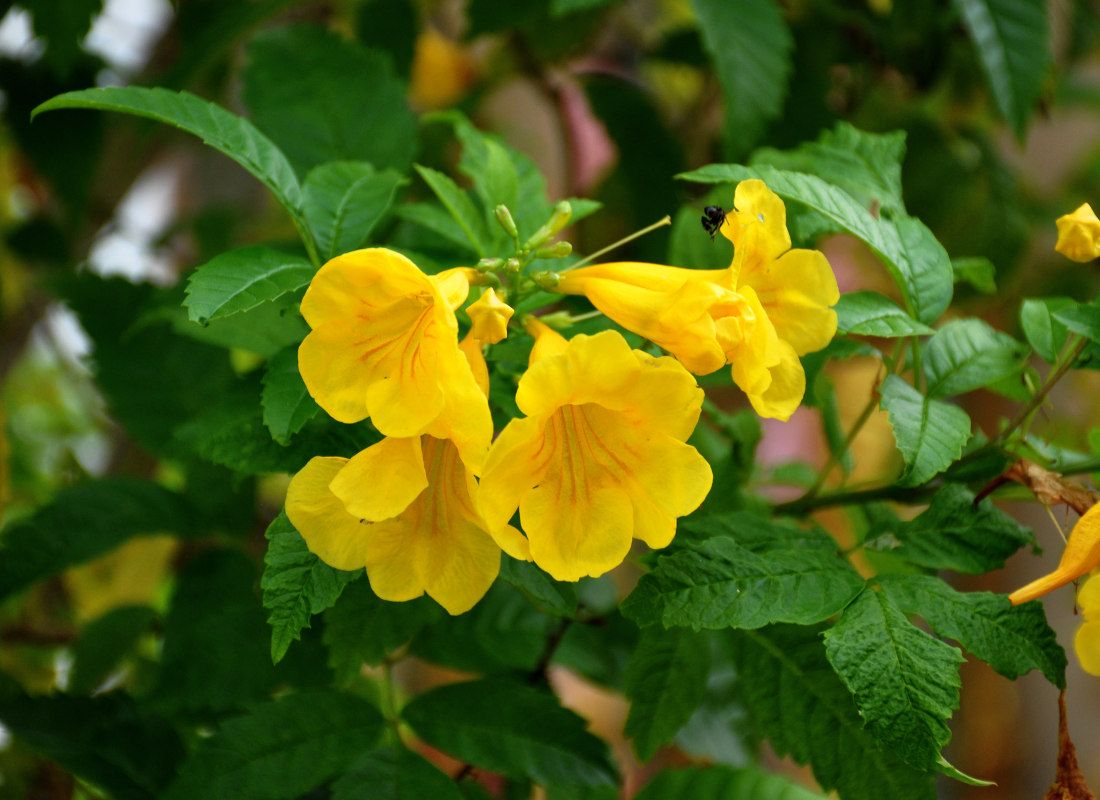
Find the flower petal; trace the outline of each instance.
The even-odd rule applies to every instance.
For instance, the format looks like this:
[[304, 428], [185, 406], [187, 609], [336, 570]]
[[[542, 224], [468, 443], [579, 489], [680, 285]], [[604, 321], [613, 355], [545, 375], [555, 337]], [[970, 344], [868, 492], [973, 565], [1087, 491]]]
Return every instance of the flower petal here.
[[314, 457], [291, 479], [287, 492], [285, 507], [288, 518], [304, 539], [309, 549], [327, 564], [338, 569], [353, 570], [364, 566], [371, 526], [366, 525], [347, 511], [343, 504], [328, 488], [336, 475], [347, 464], [347, 459], [330, 457]]
[[348, 461], [330, 483], [329, 488], [343, 503], [348, 513], [358, 518], [373, 522], [398, 516], [421, 494], [428, 484], [423, 457], [420, 437], [400, 438], [387, 437], [380, 442], [365, 449]]
[[805, 393], [805, 373], [797, 355], [792, 347], [785, 342], [780, 341], [781, 358], [778, 364], [769, 368], [771, 380], [766, 389], [759, 394], [746, 392], [751, 404], [760, 416], [784, 421], [788, 420], [800, 404]]
[[839, 295], [835, 276], [823, 253], [815, 250], [791, 250], [774, 262], [766, 272], [758, 272], [746, 279], [746, 284], [753, 288], [780, 338], [790, 343], [798, 354], [802, 355], [822, 349], [832, 340], [837, 328], [837, 316], [830, 307], [838, 301]]
[[1074, 647], [1083, 671], [1095, 676], [1100, 676], [1100, 622], [1094, 621], [1086, 621], [1078, 629], [1074, 637]]
[[405, 256], [384, 248], [370, 248], [343, 254], [327, 262], [315, 275], [302, 300], [301, 312], [310, 326], [316, 328], [330, 321], [369, 315], [401, 298], [424, 293], [431, 295], [433, 291], [429, 278]]
[[[491, 534], [497, 536], [498, 531], [504, 528], [519, 507], [522, 496], [539, 482], [550, 465], [553, 453], [543, 433], [542, 421], [535, 417], [511, 420], [492, 446], [482, 472], [478, 493], [478, 506]], [[502, 540], [501, 547], [507, 550]]]

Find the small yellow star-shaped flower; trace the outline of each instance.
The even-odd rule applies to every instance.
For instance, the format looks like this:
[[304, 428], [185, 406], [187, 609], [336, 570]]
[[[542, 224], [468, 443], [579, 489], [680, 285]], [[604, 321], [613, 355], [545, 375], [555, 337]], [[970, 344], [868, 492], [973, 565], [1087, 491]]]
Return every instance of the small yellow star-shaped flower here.
[[1057, 219], [1058, 237], [1055, 250], [1074, 261], [1085, 263], [1100, 257], [1100, 221], [1089, 204], [1085, 202], [1071, 214], [1065, 215]]
[[506, 338], [508, 323], [515, 311], [500, 299], [492, 288], [488, 288], [478, 300], [470, 305], [467, 310], [472, 322], [471, 336], [485, 344], [495, 344]]

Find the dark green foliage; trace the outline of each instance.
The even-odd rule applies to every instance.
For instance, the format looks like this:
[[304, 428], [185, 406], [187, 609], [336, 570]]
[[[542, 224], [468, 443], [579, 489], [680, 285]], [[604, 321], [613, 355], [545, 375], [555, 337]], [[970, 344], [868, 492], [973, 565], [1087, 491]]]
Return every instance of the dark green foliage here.
[[754, 768], [737, 769], [721, 766], [668, 770], [659, 774], [636, 796], [638, 800], [663, 800], [674, 797], [696, 797], [711, 800], [820, 800], [822, 795], [805, 789], [785, 778]]
[[154, 610], [146, 606], [125, 606], [109, 611], [88, 624], [82, 631], [73, 648], [73, 664], [69, 687], [74, 694], [91, 694], [115, 670], [141, 637], [148, 633], [156, 617]]
[[916, 486], [924, 483], [951, 465], [960, 455], [971, 435], [971, 421], [965, 411], [954, 405], [926, 397], [896, 375], [888, 375], [880, 389], [881, 399], [880, 407], [887, 411], [898, 448], [906, 466], [897, 482], [904, 486]]
[[332, 800], [356, 800], [367, 796], [375, 800], [418, 800], [425, 797], [434, 800], [461, 800], [462, 795], [454, 782], [446, 775], [420, 756], [403, 748], [372, 751], [361, 758], [333, 784]]
[[584, 730], [584, 720], [561, 707], [553, 695], [501, 679], [446, 685], [419, 695], [402, 710], [402, 718], [427, 742], [473, 764], [517, 778], [528, 777], [544, 785], [585, 786], [614, 783], [616, 776], [603, 742]]

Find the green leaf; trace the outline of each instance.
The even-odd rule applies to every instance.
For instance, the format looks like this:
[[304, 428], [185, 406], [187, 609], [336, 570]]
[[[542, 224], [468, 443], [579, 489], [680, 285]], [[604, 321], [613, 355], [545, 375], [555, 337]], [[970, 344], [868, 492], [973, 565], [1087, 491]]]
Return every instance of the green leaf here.
[[427, 624], [439, 616], [440, 609], [425, 597], [399, 603], [382, 600], [374, 594], [368, 581], [360, 579], [352, 582], [346, 587], [333, 607], [324, 612], [323, 640], [329, 652], [329, 664], [335, 673], [338, 684], [349, 685], [360, 675], [363, 663], [375, 666], [380, 665], [387, 655], [406, 643]]
[[914, 318], [926, 324], [936, 321], [950, 303], [953, 289], [953, 272], [946, 251], [929, 230], [918, 220], [902, 217], [895, 220], [877, 218], [843, 190], [813, 175], [774, 169], [766, 165], [751, 167], [734, 164], [712, 164], [691, 172], [678, 174], [681, 179], [704, 183], [724, 183], [756, 178], [764, 181], [770, 189], [786, 200], [800, 203], [829, 219], [838, 227], [865, 242], [883, 261], [901, 290], [907, 309]]
[[870, 798], [889, 798], [893, 800], [935, 800], [932, 773], [912, 769], [891, 752], [882, 748], [865, 726], [851, 695], [828, 663], [818, 629], [795, 626], [776, 626], [755, 631], [737, 633], [734, 654], [742, 692], [754, 729], [759, 737], [768, 739], [778, 756], [789, 755], [797, 764], [810, 764], [816, 781], [827, 791], [836, 789], [842, 800], [866, 800]]
[[926, 376], [928, 397], [937, 398], [960, 394], [1001, 381], [1019, 373], [1024, 365], [1023, 348], [1015, 339], [994, 329], [986, 323], [976, 318], [955, 319], [941, 327], [927, 343], [924, 350], [924, 371]]
[[617, 779], [604, 742], [587, 732], [585, 720], [561, 706], [553, 695], [498, 678], [448, 685], [417, 696], [402, 710], [402, 718], [425, 742], [460, 760], [514, 779], [528, 778], [542, 785], [589, 786], [616, 783]]
[[955, 284], [964, 283], [984, 294], [994, 294], [996, 290], [995, 276], [996, 272], [995, 266], [991, 260], [985, 257], [970, 257], [968, 258], [955, 258], [951, 260]]
[[453, 780], [421, 756], [405, 748], [375, 750], [365, 755], [334, 783], [332, 789], [332, 800], [360, 800], [365, 797], [374, 800], [462, 800], [462, 795]]
[[360, 575], [361, 571], [338, 570], [326, 564], [310, 551], [302, 537], [282, 511], [268, 527], [265, 536], [269, 544], [264, 560], [265, 568], [261, 582], [264, 607], [269, 611], [268, 622], [272, 629], [271, 648], [272, 662], [279, 663], [292, 641], [300, 639], [302, 629], [310, 627], [310, 617], [332, 606], [348, 583]]
[[898, 376], [889, 374], [880, 388], [881, 398], [880, 407], [887, 411], [897, 444], [905, 463], [905, 468], [898, 480], [900, 486], [916, 486], [924, 483], [949, 466], [959, 457], [970, 435], [971, 422], [965, 411], [956, 406], [925, 397]]
[[572, 618], [576, 612], [578, 602], [576, 584], [554, 580], [531, 562], [524, 562], [508, 557], [501, 557], [500, 577], [520, 590], [540, 611], [561, 617]]
[[710, 644], [704, 635], [684, 629], [667, 630], [652, 627], [644, 630], [627, 666], [625, 689], [631, 704], [624, 730], [626, 736], [633, 738], [635, 750], [642, 762], [648, 761], [661, 745], [668, 744], [701, 704], [706, 691], [710, 662]]
[[393, 216], [424, 228], [447, 240], [447, 244], [461, 248], [461, 252], [472, 254], [477, 252], [476, 246], [472, 245], [464, 229], [446, 209], [437, 203], [406, 203], [395, 208]]
[[296, 25], [265, 30], [249, 41], [242, 78], [244, 99], [257, 126], [281, 147], [301, 174], [319, 164], [331, 161], [367, 161], [379, 170], [391, 167], [402, 173], [408, 169], [416, 149], [418, 124], [408, 105], [406, 84], [395, 75], [388, 57], [318, 26]]
[[933, 329], [915, 320], [893, 302], [881, 294], [871, 291], [860, 291], [842, 295], [835, 307], [838, 319], [838, 332], [887, 338], [922, 335], [929, 335], [934, 333]]
[[193, 512], [181, 496], [153, 483], [132, 478], [116, 477], [89, 481], [61, 490], [49, 504], [39, 509], [30, 517], [16, 521], [4, 529], [0, 549], [0, 599], [8, 597], [34, 583], [111, 551], [136, 535], [168, 532], [189, 537], [194, 533]]
[[75, 694], [92, 694], [118, 666], [144, 634], [148, 632], [157, 614], [151, 607], [134, 605], [112, 609], [83, 627], [73, 648], [73, 665], [68, 689]]
[[1093, 342], [1100, 342], [1100, 305], [1091, 303], [1056, 311], [1053, 315], [1056, 320], [1064, 325], [1069, 330], [1082, 336]]
[[705, 798], [709, 800], [824, 800], [824, 795], [806, 789], [785, 777], [767, 772], [757, 767], [735, 769], [725, 766], [666, 769], [660, 772], [635, 796], [635, 800], [671, 800], [675, 798]]
[[1018, 136], [1022, 138], [1031, 114], [1036, 105], [1043, 82], [1051, 66], [1050, 28], [1046, 6], [1029, 0], [954, 0], [977, 51], [998, 108]]
[[728, 512], [691, 516], [679, 522], [679, 532], [701, 538], [721, 536], [734, 539], [740, 546], [755, 553], [761, 553], [773, 550], [815, 549], [835, 554], [838, 548], [836, 540], [822, 529], [811, 527], [806, 528], [778, 523], [747, 512]]
[[322, 691], [293, 693], [256, 706], [247, 713], [226, 721], [213, 736], [203, 740], [183, 766], [178, 778], [164, 795], [164, 800], [188, 800], [199, 797], [219, 797], [237, 800], [280, 800], [305, 794], [348, 770], [363, 753], [374, 745], [383, 730], [383, 718], [374, 706], [354, 695]]
[[203, 551], [190, 561], [179, 576], [164, 625], [164, 644], [155, 686], [150, 699], [154, 707], [174, 714], [232, 710], [267, 697], [277, 681], [277, 675], [270, 658], [269, 632], [260, 602], [254, 590], [257, 576], [253, 561], [241, 552], [219, 549]]
[[161, 320], [168, 320], [175, 332], [194, 340], [222, 348], [244, 350], [268, 359], [286, 347], [300, 343], [310, 330], [299, 313], [300, 293], [283, 295], [273, 301], [199, 325], [188, 319], [182, 307], [168, 307], [155, 310], [142, 320], [142, 324], [152, 324]]
[[470, 197], [448, 176], [431, 168], [418, 165], [414, 165], [417, 172], [437, 196], [462, 230], [468, 242], [480, 257], [485, 257], [489, 251], [488, 246], [490, 239], [483, 216], [479, 213]]
[[320, 408], [309, 394], [299, 372], [297, 358], [297, 346], [291, 346], [279, 352], [269, 360], [264, 374], [261, 401], [263, 409], [263, 422], [277, 442], [284, 445], [311, 419], [316, 415]]
[[928, 509], [909, 522], [883, 523], [872, 531], [868, 546], [874, 549], [889, 550], [912, 564], [931, 569], [948, 569], [968, 574], [979, 574], [1003, 567], [1006, 558], [1026, 544], [1034, 544], [1033, 534], [1009, 516], [995, 507], [988, 498], [975, 506], [973, 493], [958, 484], [947, 484], [934, 495]]
[[122, 691], [115, 691], [90, 698], [56, 694], [48, 696], [28, 696], [20, 689], [6, 685], [0, 691], [0, 719], [7, 730], [29, 748], [57, 762], [63, 769], [96, 786], [118, 800], [160, 800], [164, 787], [172, 780], [185, 753], [179, 737], [168, 721], [148, 712]]
[[309, 173], [304, 184], [304, 213], [314, 235], [322, 261], [327, 261], [338, 255], [352, 251], [363, 245], [374, 228], [390, 209], [399, 188], [409, 181], [393, 170], [376, 172], [372, 164], [365, 162], [330, 162], [318, 166]]
[[792, 150], [782, 151], [764, 147], [753, 152], [751, 166], [769, 165], [778, 169], [815, 175], [841, 188], [867, 208], [876, 207], [886, 216], [904, 215], [901, 182], [901, 167], [905, 152], [906, 133], [902, 130], [881, 134], [862, 131], [845, 122], [839, 122], [834, 129], [823, 131], [817, 141], [804, 143]]
[[307, 285], [316, 271], [306, 258], [261, 246], [230, 251], [219, 255], [197, 268], [189, 277], [184, 304], [192, 321], [203, 325], [209, 321], [254, 308]]
[[[84, 54], [81, 45], [96, 18], [102, 11], [104, 0], [70, 0], [62, 10], [47, 0], [21, 0], [20, 6], [32, 14], [35, 35], [46, 40], [45, 60], [59, 76], [67, 76]], [[10, 7], [10, 3], [5, 5], [5, 10]]]
[[1048, 298], [1028, 298], [1023, 301], [1020, 312], [1020, 323], [1026, 340], [1036, 353], [1049, 363], [1055, 363], [1068, 338], [1068, 330], [1064, 324], [1055, 319], [1054, 313], [1077, 306], [1076, 302], [1069, 297], [1052, 297]]
[[1046, 620], [1042, 605], [1034, 602], [1013, 606], [1005, 596], [986, 592], [959, 593], [938, 577], [915, 575], [883, 575], [877, 580], [889, 596], [904, 612], [921, 615], [937, 635], [953, 639], [1004, 677], [1013, 680], [1033, 669], [1038, 669], [1056, 688], [1065, 689], [1066, 654]]
[[946, 723], [958, 705], [960, 681], [957, 667], [964, 659], [960, 651], [914, 626], [886, 593], [867, 588], [844, 612], [837, 623], [824, 633], [827, 656], [841, 680], [853, 695], [868, 728], [878, 741], [888, 746], [907, 763], [919, 769], [933, 769], [951, 733]]
[[152, 119], [174, 126], [199, 137], [207, 144], [234, 160], [267, 186], [291, 215], [303, 236], [307, 233], [302, 213], [302, 193], [297, 177], [283, 152], [251, 123], [216, 105], [187, 92], [174, 92], [159, 88], [127, 87], [107, 87], [68, 92], [39, 105], [32, 113], [32, 118], [42, 112], [67, 108], [80, 108], [122, 112]]
[[823, 620], [838, 612], [861, 591], [864, 582], [847, 563], [832, 551], [781, 546], [757, 552], [746, 549], [729, 537], [718, 536], [697, 543], [687, 542], [682, 549], [659, 558], [656, 568], [641, 577], [635, 589], [622, 603], [622, 613], [643, 627], [659, 623], [665, 627], [684, 626], [697, 630], [730, 627], [750, 629], [777, 622], [791, 622], [805, 625]]
[[780, 115], [787, 92], [792, 68], [791, 55], [793, 40], [780, 7], [774, 0], [746, 0], [733, 4], [719, 0], [692, 0], [691, 5], [697, 17], [703, 46], [714, 62], [716, 75], [722, 87], [726, 110], [725, 136], [728, 151], [735, 154], [745, 154], [759, 139], [767, 123]]

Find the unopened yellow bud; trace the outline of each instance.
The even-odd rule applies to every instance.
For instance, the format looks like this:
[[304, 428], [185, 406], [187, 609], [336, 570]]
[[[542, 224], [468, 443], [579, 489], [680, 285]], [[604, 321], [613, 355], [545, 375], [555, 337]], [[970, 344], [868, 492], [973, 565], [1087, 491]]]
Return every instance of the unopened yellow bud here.
[[1071, 214], [1064, 215], [1057, 220], [1058, 238], [1055, 247], [1056, 251], [1075, 261], [1082, 263], [1088, 262], [1100, 256], [1100, 221], [1089, 204], [1085, 202]]
[[491, 288], [483, 293], [479, 299], [468, 307], [467, 311], [472, 322], [471, 336], [485, 344], [494, 344], [506, 338], [508, 323], [514, 313], [513, 309], [501, 300], [495, 291]]

